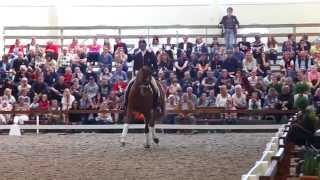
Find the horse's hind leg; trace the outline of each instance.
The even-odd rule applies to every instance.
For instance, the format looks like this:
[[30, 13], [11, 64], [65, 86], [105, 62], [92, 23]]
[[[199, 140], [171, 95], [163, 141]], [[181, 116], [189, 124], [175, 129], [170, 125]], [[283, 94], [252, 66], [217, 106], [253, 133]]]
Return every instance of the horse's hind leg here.
[[154, 113], [153, 116], [150, 120], [150, 124], [149, 122], [150, 125], [150, 129], [152, 134], [152, 138], [154, 143], [159, 144], [159, 139], [156, 135], [155, 123], [155, 119], [156, 115]]

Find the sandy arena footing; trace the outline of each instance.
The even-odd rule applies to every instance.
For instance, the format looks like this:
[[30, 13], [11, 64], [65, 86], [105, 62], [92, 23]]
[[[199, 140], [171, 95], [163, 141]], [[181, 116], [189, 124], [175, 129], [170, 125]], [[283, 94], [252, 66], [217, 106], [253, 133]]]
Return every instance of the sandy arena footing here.
[[177, 134], [159, 134], [160, 140], [160, 146], [154, 145], [149, 151], [143, 148], [144, 139], [144, 134], [129, 134], [127, 139], [128, 143], [125, 147], [120, 147], [119, 138], [120, 134], [109, 134], [81, 133], [79, 134], [69, 134], [65, 135], [55, 134], [25, 135], [21, 137], [13, 137], [1, 135], [0, 156], [0, 179], [29, 179], [35, 179], [44, 180], [48, 179], [71, 180], [83, 180], [87, 179], [98, 180], [178, 180], [236, 180], [240, 179], [241, 175], [247, 172], [261, 154], [266, 144], [272, 137], [274, 133], [226, 133], [189, 135]]

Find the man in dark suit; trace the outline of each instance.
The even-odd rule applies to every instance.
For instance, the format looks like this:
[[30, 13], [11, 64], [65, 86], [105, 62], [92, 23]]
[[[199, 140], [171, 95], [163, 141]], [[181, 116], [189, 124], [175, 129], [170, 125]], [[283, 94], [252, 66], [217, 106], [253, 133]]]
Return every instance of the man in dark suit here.
[[188, 38], [185, 34], [185, 36], [183, 36], [183, 42], [182, 42], [178, 44], [177, 57], [179, 58], [181, 56], [181, 52], [183, 51], [186, 52], [187, 55], [190, 59], [190, 56], [192, 52], [193, 48], [193, 44], [190, 42], [188, 42]]
[[[159, 87], [158, 87], [155, 79], [154, 76], [157, 76], [158, 69], [156, 57], [153, 51], [146, 50], [147, 44], [145, 40], [140, 40], [139, 43], [139, 47], [135, 52], [134, 54], [129, 56], [128, 61], [129, 62], [133, 61], [134, 63], [133, 68], [133, 72], [135, 76], [139, 70], [144, 66], [148, 66], [151, 70], [152, 71], [151, 84], [150, 83], [153, 92], [155, 92], [153, 98], [153, 103], [154, 101], [153, 108], [159, 110], [159, 95], [160, 97]], [[130, 82], [128, 84], [127, 88], [125, 92], [125, 103], [124, 107], [126, 108], [128, 99], [128, 95], [131, 88], [134, 82], [135, 78], [132, 78]]]

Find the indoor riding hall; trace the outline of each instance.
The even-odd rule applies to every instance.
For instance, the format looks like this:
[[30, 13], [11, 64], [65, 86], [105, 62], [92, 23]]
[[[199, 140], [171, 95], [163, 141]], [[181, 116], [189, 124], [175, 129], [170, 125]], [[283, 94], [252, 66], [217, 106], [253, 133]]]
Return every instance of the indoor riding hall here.
[[48, 180], [207, 180], [315, 180], [320, 179], [320, 15], [320, 0], [120, 0], [116, 1], [106, 0], [2, 0], [0, 4], [0, 100], [0, 180]]

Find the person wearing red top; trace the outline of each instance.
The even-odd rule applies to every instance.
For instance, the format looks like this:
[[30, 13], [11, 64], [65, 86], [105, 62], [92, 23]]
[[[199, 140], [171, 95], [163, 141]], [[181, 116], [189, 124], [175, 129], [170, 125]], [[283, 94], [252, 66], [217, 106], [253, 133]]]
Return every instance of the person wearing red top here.
[[21, 45], [20, 39], [16, 39], [15, 42], [16, 43], [10, 46], [8, 54], [9, 54], [13, 56], [17, 56], [19, 52], [25, 53], [24, 52], [24, 47], [25, 46]]
[[93, 39], [93, 43], [92, 44], [88, 46], [88, 56], [87, 58], [88, 62], [92, 63], [93, 65], [96, 62], [98, 62], [100, 57], [100, 53], [101, 45], [97, 44], [97, 39], [96, 37]]
[[48, 98], [46, 94], [42, 94], [41, 99], [39, 101], [39, 109], [42, 110], [48, 110], [49, 108], [49, 102]]
[[64, 78], [64, 83], [65, 87], [70, 88], [72, 84], [72, 77], [73, 79], [72, 69], [69, 67], [68, 66], [65, 70], [65, 72], [63, 76]]
[[58, 45], [54, 44], [53, 41], [48, 41], [46, 46], [45, 49], [46, 56], [51, 56], [53, 60], [54, 59], [57, 60], [58, 58], [59, 53], [59, 49]]
[[116, 81], [113, 86], [113, 91], [117, 92], [117, 94], [121, 94], [119, 95], [123, 94], [127, 85], [126, 82], [123, 81], [123, 78], [118, 78], [120, 79]]

